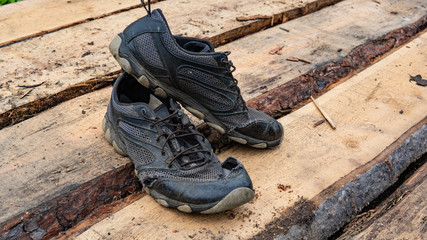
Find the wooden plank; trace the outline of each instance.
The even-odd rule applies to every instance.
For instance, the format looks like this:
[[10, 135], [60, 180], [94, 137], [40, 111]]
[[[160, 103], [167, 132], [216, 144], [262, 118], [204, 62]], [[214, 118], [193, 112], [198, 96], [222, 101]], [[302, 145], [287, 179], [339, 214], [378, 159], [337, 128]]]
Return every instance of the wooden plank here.
[[104, 139], [100, 121], [105, 113], [111, 88], [106, 88], [101, 91], [94, 92], [89, 95], [80, 97], [60, 105], [38, 116], [9, 128], [3, 129], [0, 134], [0, 148], [2, 152], [0, 172], [2, 179], [0, 198], [2, 200], [0, 221], [1, 223], [19, 213], [35, 207], [41, 203], [65, 193], [72, 189], [113, 169], [118, 168], [129, 162], [127, 158], [119, 157]]
[[[342, 57], [353, 47], [385, 33], [390, 30], [414, 21], [424, 14], [423, 9], [414, 6], [420, 6], [424, 1], [407, 2], [390, 1], [386, 4], [378, 5], [371, 1], [346, 1], [339, 4], [340, 8], [331, 7], [327, 16], [307, 16], [306, 21], [298, 23], [291, 21], [280, 27], [290, 30], [289, 34], [279, 28], [267, 30], [256, 44], [251, 41], [239, 41], [233, 44], [222, 47], [218, 51], [233, 50], [232, 58], [237, 67], [236, 77], [242, 81], [253, 82], [244, 98], [248, 99], [277, 86], [291, 79], [323, 62]], [[77, 26], [69, 34], [66, 30], [44, 36], [43, 40], [38, 38], [24, 43], [15, 44], [0, 50], [5, 51], [3, 63], [0, 67], [0, 75], [4, 80], [9, 76], [17, 76], [10, 82], [6, 82], [0, 90], [1, 99], [0, 112], [4, 112], [26, 103], [54, 94], [73, 85], [93, 77], [106, 74], [117, 69], [116, 64], [106, 49], [109, 41], [115, 33], [141, 14], [139, 9], [137, 13], [127, 12], [115, 16], [113, 21], [110, 17]], [[204, 27], [198, 28], [192, 25], [192, 21], [188, 22], [189, 16], [184, 17], [161, 5], [167, 2], [158, 3], [169, 19], [174, 19], [172, 27], [175, 33], [181, 34], [196, 35], [203, 31]], [[352, 8], [364, 8], [359, 15], [355, 10], [348, 14], [349, 21], [342, 25], [332, 24], [332, 19], [328, 22], [317, 20], [321, 17], [328, 19], [330, 15], [344, 21], [342, 11]], [[35, 84], [45, 82], [42, 86], [36, 88], [29, 94], [23, 97], [26, 91], [17, 85]], [[269, 50], [283, 44], [290, 45], [282, 50], [283, 55], [268, 55]], [[297, 56], [311, 60], [313, 64], [285, 61], [290, 56]], [[262, 65], [267, 72], [253, 72], [252, 68], [257, 65]], [[384, 13], [400, 10], [401, 15], [387, 14]], [[224, 30], [228, 28], [228, 22], [236, 22], [232, 20], [224, 21]], [[90, 40], [80, 38], [85, 34], [91, 35]], [[278, 76], [278, 72], [288, 73], [290, 70], [292, 74]], [[208, 34], [216, 34], [222, 30], [215, 31], [211, 30]], [[355, 28], [361, 28], [360, 32], [355, 35]], [[309, 28], [314, 23], [318, 24], [315, 29]], [[247, 61], [243, 59], [259, 59], [259, 61]], [[356, 21], [360, 24], [356, 27], [352, 24]], [[228, 13], [235, 18], [236, 12]], [[337, 44], [329, 44], [332, 39]], [[10, 64], [18, 67], [11, 69]], [[120, 20], [119, 16], [128, 18]], [[81, 58], [88, 52], [92, 53]], [[379, 16], [384, 21], [378, 21]], [[258, 81], [261, 76], [264, 81]], [[89, 44], [93, 39], [94, 45]], [[364, 33], [365, 28], [370, 30]], [[335, 25], [335, 29], [330, 28]]]
[[[173, 238], [186, 238], [201, 239], [209, 237], [232, 239], [248, 238], [257, 233], [278, 214], [301, 198], [310, 199], [335, 182], [355, 169], [369, 162], [414, 125], [426, 118], [427, 106], [425, 89], [408, 82], [408, 74], [418, 73], [422, 75], [427, 75], [426, 61], [427, 57], [427, 33], [418, 38], [357, 75], [344, 82], [317, 99], [319, 104], [335, 119], [337, 126], [336, 131], [324, 124], [313, 128], [313, 124], [322, 118], [313, 104], [309, 104], [279, 120], [286, 130], [283, 143], [277, 148], [261, 151], [243, 146], [237, 146], [219, 155], [222, 160], [229, 154], [242, 160], [252, 177], [257, 194], [257, 198], [253, 202], [226, 213], [208, 216], [189, 215], [161, 207], [151, 198], [144, 197], [95, 225], [76, 239], [110, 238], [131, 239], [141, 239], [145, 236], [154, 236], [158, 239]], [[283, 192], [278, 189], [278, 184], [291, 186], [290, 190]]]
[[57, 0], [53, 1], [45, 0], [28, 0], [8, 5], [0, 7], [0, 29], [2, 29], [2, 33], [0, 36], [0, 46], [16, 41], [38, 35], [78, 23], [90, 19], [102, 17], [122, 10], [135, 8], [141, 6], [138, 1], [132, 0], [115, 0], [111, 1], [93, 0], [88, 1], [70, 0]]
[[[145, 10], [138, 8], [67, 28], [8, 46], [0, 48], [0, 114], [19, 106], [47, 96], [51, 96], [69, 87], [95, 77], [119, 70], [118, 66], [108, 50], [108, 46], [111, 40], [128, 25], [145, 14]], [[341, 0], [291, 0], [284, 3], [273, 1], [266, 3], [255, 0], [249, 0], [243, 4], [237, 0], [223, 0], [207, 3], [194, 0], [179, 2], [179, 9], [186, 11], [177, 11], [177, 4], [173, 1], [165, 1], [154, 4], [152, 8], [161, 8], [166, 16], [170, 21], [170, 26], [174, 34], [204, 37], [211, 37], [217, 39], [234, 39], [270, 26], [271, 22], [254, 21], [240, 22], [236, 20], [237, 16], [264, 14], [269, 16], [276, 14], [281, 17], [274, 20], [274, 24], [281, 23], [289, 18], [293, 18], [304, 15]], [[44, 83], [27, 94], [28, 90], [18, 86], [39, 84]], [[227, 36], [221, 37], [221, 33], [226, 33]], [[214, 18], [216, 23], [211, 23]]]
[[[1, 149], [12, 149], [6, 153], [0, 164], [0, 172], [7, 175], [8, 182], [16, 181], [11, 176], [20, 176], [27, 172], [33, 172], [28, 175], [28, 183], [16, 184], [12, 186], [8, 184], [2, 185], [9, 187], [3, 191], [4, 196], [11, 197], [10, 206], [5, 206], [7, 214], [2, 216], [6, 219], [18, 215], [18, 223], [20, 220], [19, 214], [26, 209], [35, 207], [42, 201], [58, 197], [73, 189], [71, 199], [76, 198], [75, 188], [82, 182], [88, 181], [98, 174], [116, 173], [129, 162], [120, 160], [111, 152], [105, 152], [109, 147], [103, 140], [97, 119], [101, 119], [107, 102], [110, 89], [105, 89], [98, 92], [87, 95], [66, 103], [44, 113], [37, 117], [12, 127], [0, 131]], [[83, 155], [78, 155], [79, 152], [85, 156], [94, 156], [89, 167], [78, 164]], [[44, 186], [37, 186], [41, 192], [29, 193], [25, 185], [32, 186], [32, 182], [38, 182]], [[83, 140], [75, 141], [69, 139], [70, 136], [80, 136], [84, 134]], [[57, 200], [53, 199], [51, 209], [55, 213]], [[65, 226], [71, 226], [78, 216], [74, 216]], [[78, 176], [81, 182], [77, 183], [73, 180], [73, 176]], [[64, 179], [56, 177], [58, 173], [66, 175]], [[10, 188], [16, 195], [11, 196], [7, 192]], [[106, 162], [101, 159], [105, 156], [112, 160]], [[90, 188], [93, 184], [84, 185], [83, 189]], [[40, 143], [38, 139], [45, 139], [46, 144]], [[12, 204], [18, 200], [26, 204]], [[71, 212], [76, 215], [76, 208], [72, 208]], [[52, 184], [50, 178], [52, 179], [52, 183], [57, 183], [62, 189]], [[38, 201], [26, 199], [26, 197], [34, 198]], [[109, 166], [110, 162], [118, 164]], [[55, 170], [48, 169], [60, 169], [60, 173]], [[14, 161], [21, 164], [14, 165]], [[81, 114], [83, 109], [86, 114]], [[243, 87], [241, 91], [247, 91]], [[23, 225], [17, 225], [17, 229]], [[61, 147], [63, 141], [65, 146]], [[69, 165], [73, 167], [67, 169]], [[35, 171], [34, 166], [39, 172]], [[104, 187], [100, 190], [104, 191]]]
[[369, 228], [352, 238], [356, 240], [367, 239], [427, 239], [426, 225], [427, 207], [426, 195], [427, 189], [427, 181], [424, 181], [420, 186], [415, 189], [400, 203], [382, 217], [374, 222]]
[[[282, 116], [290, 111], [294, 106], [308, 98], [310, 94], [317, 94], [332, 84], [362, 69], [373, 62], [377, 61], [380, 56], [397, 47], [411, 39], [426, 27], [427, 19], [427, 14], [415, 22], [400, 28], [394, 30], [374, 40], [370, 40], [351, 50], [349, 54], [343, 57], [338, 60], [317, 64], [315, 68], [304, 74], [287, 82], [274, 90], [247, 101], [249, 105], [265, 112], [277, 118]], [[69, 100], [73, 98], [104, 87], [110, 85], [112, 80], [121, 72], [117, 70], [106, 75], [102, 75], [74, 85], [53, 95], [34, 101], [0, 114], [0, 129], [32, 117], [37, 114], [62, 102]], [[259, 91], [264, 90], [260, 87]]]
[[343, 235], [338, 238], [339, 240], [354, 239], [422, 239], [427, 237], [425, 218], [427, 214], [426, 200], [427, 184], [427, 164], [424, 163], [420, 168], [413, 173], [411, 177], [395, 190], [395, 192], [388, 197], [377, 207], [361, 214], [349, 224], [348, 228]]

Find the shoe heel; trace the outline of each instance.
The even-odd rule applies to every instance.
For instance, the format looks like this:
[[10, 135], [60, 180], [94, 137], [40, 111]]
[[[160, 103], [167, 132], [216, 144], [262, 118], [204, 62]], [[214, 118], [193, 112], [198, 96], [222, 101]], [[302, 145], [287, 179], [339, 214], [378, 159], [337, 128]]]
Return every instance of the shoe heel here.
[[111, 42], [109, 46], [109, 49], [111, 53], [116, 60], [123, 69], [128, 73], [132, 75], [132, 69], [131, 65], [127, 59], [120, 57], [119, 53], [119, 49], [121, 45], [122, 41], [122, 39], [118, 34]]
[[[102, 128], [105, 133], [104, 136], [107, 141], [111, 144], [116, 152], [121, 155], [126, 157], [127, 156], [128, 156], [125, 152], [119, 145], [123, 146], [117, 136], [116, 132], [112, 129], [111, 125], [112, 124], [108, 121], [107, 116], [104, 116], [102, 123]], [[116, 143], [119, 142], [119, 144]]]

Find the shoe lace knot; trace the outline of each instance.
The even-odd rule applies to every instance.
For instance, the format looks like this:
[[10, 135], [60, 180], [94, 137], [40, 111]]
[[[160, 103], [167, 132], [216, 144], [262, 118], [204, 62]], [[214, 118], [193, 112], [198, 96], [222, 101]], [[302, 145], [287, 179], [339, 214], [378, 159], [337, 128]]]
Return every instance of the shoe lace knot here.
[[[142, 113], [143, 117], [150, 122], [150, 128], [161, 124], [160, 130], [156, 138], [157, 143], [162, 137], [165, 139], [161, 147], [161, 154], [165, 155], [165, 147], [169, 145], [173, 156], [165, 161], [170, 169], [174, 161], [177, 162], [181, 168], [187, 169], [191, 169], [202, 166], [208, 162], [210, 158], [205, 157], [205, 154], [211, 155], [213, 153], [208, 149], [199, 143], [202, 142], [207, 141], [205, 137], [195, 129], [194, 125], [190, 123], [188, 116], [184, 114], [184, 110], [177, 106], [176, 107], [171, 104], [171, 114], [165, 117], [161, 118], [158, 117], [152, 118], [146, 115], [144, 110]], [[199, 135], [200, 142], [196, 140], [190, 141], [188, 139], [197, 139]], [[187, 147], [184, 147], [183, 141], [187, 143]]]

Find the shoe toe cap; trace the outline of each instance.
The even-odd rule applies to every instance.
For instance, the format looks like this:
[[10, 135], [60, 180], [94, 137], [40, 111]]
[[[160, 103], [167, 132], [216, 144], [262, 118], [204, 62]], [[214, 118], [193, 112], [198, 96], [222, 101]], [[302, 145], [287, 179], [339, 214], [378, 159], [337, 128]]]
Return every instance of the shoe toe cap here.
[[244, 170], [234, 174], [230, 177], [216, 181], [195, 181], [175, 179], [163, 179], [156, 182], [152, 187], [155, 191], [172, 200], [179, 201], [179, 202], [197, 205], [208, 204], [212, 204], [221, 200], [234, 190], [240, 188], [244, 188], [253, 189], [251, 181], [246, 171]]
[[235, 130], [241, 134], [248, 136], [255, 139], [266, 141], [274, 141], [282, 138], [283, 133], [283, 129], [280, 123], [278, 122], [274, 119], [270, 120], [272, 121], [256, 121], [253, 123], [248, 125], [248, 126], [242, 128], [238, 128]]

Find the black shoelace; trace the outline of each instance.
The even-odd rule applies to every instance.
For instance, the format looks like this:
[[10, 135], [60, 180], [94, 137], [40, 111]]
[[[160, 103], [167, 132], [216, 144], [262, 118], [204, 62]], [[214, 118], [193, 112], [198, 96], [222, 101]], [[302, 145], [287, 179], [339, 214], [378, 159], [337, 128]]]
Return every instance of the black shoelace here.
[[[246, 111], [247, 109], [246, 103], [243, 98], [242, 99], [240, 88], [236, 85], [238, 85], [238, 81], [237, 79], [233, 77], [232, 73], [236, 70], [236, 68], [231, 60], [227, 60], [224, 58], [222, 58], [221, 62], [227, 65], [228, 71], [227, 73], [231, 75], [232, 82], [234, 82], [229, 86], [236, 89], [237, 91], [242, 109], [242, 110]], [[224, 54], [228, 57], [231, 53], [230, 51], [225, 51]]]
[[141, 2], [144, 8], [147, 12], [147, 13], [151, 18], [151, 0], [148, 0], [148, 9], [145, 4], [145, 0], [141, 0]]
[[[176, 108], [171, 110], [173, 111], [170, 115], [163, 118], [151, 118], [147, 116], [143, 112], [142, 116], [146, 119], [151, 122], [150, 124], [151, 128], [160, 123], [164, 123], [166, 126], [170, 127], [176, 130], [165, 132], [162, 127], [161, 133], [157, 136], [156, 141], [159, 141], [161, 137], [165, 137], [165, 140], [161, 148], [162, 155], [166, 154], [164, 150], [168, 143], [174, 144], [170, 142], [174, 139], [179, 140], [177, 139], [192, 136], [201, 136], [205, 142], [204, 136], [200, 133], [195, 131], [191, 131], [192, 127], [194, 130], [194, 125], [188, 122], [183, 122], [183, 117], [184, 113], [182, 109]], [[210, 155], [211, 151], [204, 149], [199, 143], [184, 149], [181, 148], [176, 154], [172, 151], [174, 155], [173, 157], [167, 160], [168, 167], [171, 167], [173, 162], [184, 156], [188, 156], [189, 160], [184, 162], [182, 161], [178, 161], [179, 165], [183, 167], [191, 166], [185, 169], [192, 169], [203, 165], [208, 162], [204, 155], [201, 158], [198, 153], [206, 153]], [[172, 119], [176, 119], [177, 123], [173, 123]], [[192, 159], [190, 155], [195, 156], [199, 156]]]

